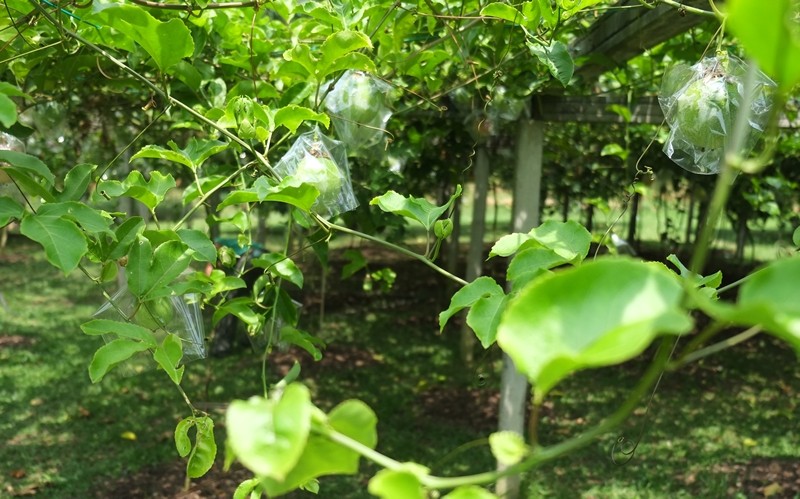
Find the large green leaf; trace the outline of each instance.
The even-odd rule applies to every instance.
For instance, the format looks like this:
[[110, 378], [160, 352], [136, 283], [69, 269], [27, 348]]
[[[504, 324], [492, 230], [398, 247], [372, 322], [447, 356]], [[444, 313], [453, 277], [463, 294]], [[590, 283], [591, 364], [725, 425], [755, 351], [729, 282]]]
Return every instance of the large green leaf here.
[[410, 218], [419, 222], [429, 231], [433, 228], [433, 224], [446, 212], [455, 200], [461, 193], [461, 186], [457, 185], [456, 191], [447, 203], [442, 206], [438, 207], [426, 199], [409, 196], [403, 196], [392, 190], [371, 200], [370, 205], [378, 205], [383, 211]]
[[498, 499], [498, 496], [482, 488], [475, 486], [463, 486], [454, 490], [442, 498], [445, 499]]
[[504, 295], [503, 289], [496, 282], [493, 278], [486, 276], [481, 276], [458, 290], [452, 297], [449, 308], [439, 314], [440, 333], [451, 317], [460, 311], [473, 305], [482, 298], [500, 295]]
[[727, 25], [736, 36], [747, 52], [756, 60], [763, 71], [776, 80], [782, 89], [789, 90], [800, 81], [800, 25], [797, 20], [800, 13], [800, 7], [796, 0], [728, 0], [725, 5], [728, 10]]
[[275, 186], [271, 185], [266, 177], [259, 177], [250, 189], [234, 191], [225, 198], [217, 207], [217, 212], [230, 205], [257, 202], [279, 202], [292, 205], [306, 212], [310, 210], [319, 195], [318, 189], [312, 185], [301, 182], [290, 175]]
[[99, 348], [95, 353], [89, 367], [89, 372], [90, 378], [93, 383], [98, 383], [108, 372], [111, 369], [120, 363], [128, 359], [137, 353], [144, 351], [148, 349], [148, 345], [142, 342], [121, 338], [112, 341]]
[[504, 3], [496, 2], [488, 4], [480, 10], [480, 15], [484, 17], [492, 17], [505, 20], [517, 24], [525, 24], [527, 20], [521, 12], [512, 6]]
[[151, 330], [136, 324], [104, 319], [95, 319], [81, 325], [81, 329], [85, 334], [93, 336], [108, 335], [115, 335], [124, 338], [141, 342], [150, 348], [155, 348], [157, 344], [156, 338]]
[[217, 258], [217, 250], [207, 233], [199, 230], [191, 229], [180, 229], [176, 232], [181, 239], [191, 251], [191, 256], [194, 260], [202, 262], [215, 262]]
[[453, 296], [449, 308], [439, 314], [440, 332], [452, 316], [465, 308], [470, 308], [467, 318], [467, 324], [475, 333], [484, 348], [488, 348], [495, 341], [500, 317], [505, 307], [507, 297], [500, 286], [490, 277], [482, 276], [458, 290]]
[[150, 172], [150, 180], [145, 180], [142, 174], [135, 170], [130, 172], [127, 178], [122, 182], [113, 180], [100, 182], [97, 187], [97, 192], [108, 197], [131, 197], [141, 202], [151, 210], [154, 210], [164, 199], [167, 192], [176, 186], [174, 178], [170, 175], [163, 175], [157, 171]]
[[509, 264], [507, 272], [507, 279], [513, 283], [513, 290], [517, 291], [522, 288], [533, 279], [550, 269], [568, 263], [568, 259], [558, 254], [553, 250], [548, 248], [535, 247], [525, 249], [516, 254], [512, 259]]
[[214, 433], [214, 424], [212, 419], [208, 416], [196, 418], [195, 424], [196, 431], [195, 444], [187, 464], [187, 476], [190, 478], [198, 478], [203, 476], [210, 470], [214, 463], [216, 457], [217, 449]]
[[95, 5], [98, 10], [91, 18], [113, 28], [138, 44], [152, 57], [161, 71], [165, 71], [178, 63], [181, 59], [191, 56], [194, 50], [194, 43], [190, 32], [182, 20], [177, 17], [164, 22], [158, 20], [142, 8], [134, 5], [112, 4], [106, 4], [99, 7]]
[[17, 122], [17, 112], [16, 105], [13, 100], [3, 93], [0, 93], [0, 122], [5, 128], [9, 128]]
[[534, 55], [547, 67], [552, 76], [558, 80], [564, 87], [568, 86], [574, 72], [574, 63], [566, 45], [559, 41], [555, 41], [549, 46], [544, 46], [534, 42], [529, 42], [529, 48]]
[[66, 273], [75, 269], [89, 249], [86, 238], [75, 222], [58, 216], [50, 216], [34, 214], [26, 214], [20, 224], [20, 230], [22, 234], [42, 245], [49, 262]]
[[145, 229], [145, 225], [144, 220], [140, 217], [130, 217], [117, 227], [115, 233], [115, 237], [116, 241], [108, 248], [107, 259], [116, 259], [121, 257], [126, 254], [133, 243], [137, 240], [137, 236]]
[[25, 212], [24, 207], [10, 197], [4, 196], [0, 196], [0, 227], [7, 225], [12, 219], [20, 220], [23, 216]]
[[520, 233], [514, 233], [502, 237], [495, 243], [490, 252], [489, 257], [498, 256], [509, 256], [520, 250], [539, 247], [548, 248], [568, 262], [578, 263], [584, 259], [588, 253], [591, 242], [591, 234], [579, 223], [572, 221], [563, 222], [553, 221], [546, 221], [526, 234]]
[[697, 297], [700, 301], [702, 308], [718, 320], [725, 321], [744, 326], [761, 325], [765, 330], [790, 344], [796, 351], [800, 352], [800, 301], [798, 297], [797, 284], [800, 280], [800, 257], [796, 257], [772, 262], [750, 276], [740, 289], [736, 306]]
[[287, 386], [279, 400], [254, 397], [247, 401], [238, 400], [231, 403], [227, 411], [226, 424], [230, 449], [241, 463], [260, 477], [283, 481], [297, 463], [306, 445], [311, 425], [311, 416], [312, 406], [308, 389], [300, 384], [294, 383]]
[[252, 266], [264, 269], [275, 277], [285, 279], [294, 284], [299, 288], [303, 287], [304, 280], [302, 271], [297, 266], [291, 259], [284, 255], [279, 253], [269, 253], [252, 260]]
[[59, 201], [78, 201], [85, 193], [92, 179], [92, 174], [98, 165], [82, 163], [72, 168], [65, 176], [63, 191], [57, 197]]
[[151, 266], [149, 270], [149, 285], [143, 292], [141, 296], [149, 298], [155, 298], [167, 295], [171, 293], [169, 286], [183, 271], [187, 269], [191, 261], [191, 252], [182, 241], [167, 241], [156, 248], [153, 253], [153, 258]]
[[12, 171], [17, 170], [33, 174], [44, 180], [46, 187], [52, 187], [55, 181], [54, 175], [44, 163], [36, 157], [20, 152], [9, 150], [0, 150], [0, 167]]
[[[372, 48], [372, 44], [368, 36], [360, 32], [347, 30], [333, 32], [321, 45], [321, 56], [312, 73], [319, 82], [333, 72], [348, 69], [363, 69], [362, 59], [366, 59], [371, 62], [368, 57], [351, 57], [360, 54], [353, 54], [358, 50]], [[374, 64], [370, 65], [374, 68]]]
[[180, 384], [184, 370], [184, 366], [178, 367], [183, 356], [181, 339], [174, 334], [170, 333], [165, 336], [161, 345], [158, 346], [153, 353], [154, 359], [157, 363], [167, 374], [176, 385]]
[[581, 369], [619, 364], [641, 353], [658, 334], [682, 334], [691, 328], [692, 320], [680, 307], [683, 291], [679, 278], [662, 265], [624, 259], [609, 258], [591, 262], [579, 267], [548, 275], [534, 281], [509, 303], [498, 327], [498, 344], [513, 360], [518, 370], [528, 377], [535, 387], [534, 397], [540, 401], [552, 387], [569, 374]]
[[324, 113], [318, 113], [309, 108], [293, 104], [281, 108], [276, 111], [274, 117], [274, 127], [285, 126], [293, 135], [304, 121], [315, 121], [323, 124], [326, 128], [330, 127], [330, 119], [328, 115]]
[[222, 141], [206, 139], [199, 139], [191, 137], [185, 149], [179, 149], [176, 143], [170, 140], [168, 143], [170, 149], [166, 149], [155, 145], [147, 145], [135, 154], [131, 159], [148, 158], [161, 159], [181, 164], [195, 171], [210, 157], [224, 151], [228, 148], [228, 144]]
[[188, 432], [195, 424], [195, 418], [189, 417], [181, 420], [176, 426], [174, 433], [174, 440], [178, 454], [182, 457], [188, 456], [192, 448], [192, 444]]
[[85, 204], [74, 201], [59, 203], [46, 203], [39, 208], [37, 215], [43, 217], [62, 217], [75, 222], [81, 226], [85, 231], [91, 234], [105, 233], [112, 237], [116, 237], [111, 229], [112, 218], [108, 213], [96, 210]]
[[[317, 477], [334, 474], [355, 474], [358, 470], [360, 454], [337, 443], [318, 433], [312, 433], [309, 437], [307, 445], [296, 465], [282, 482], [267, 478], [262, 481], [265, 491], [272, 497], [291, 491]], [[377, 443], [377, 416], [363, 401], [349, 400], [335, 407], [328, 416], [326, 426], [352, 439], [369, 448], [374, 448]]]

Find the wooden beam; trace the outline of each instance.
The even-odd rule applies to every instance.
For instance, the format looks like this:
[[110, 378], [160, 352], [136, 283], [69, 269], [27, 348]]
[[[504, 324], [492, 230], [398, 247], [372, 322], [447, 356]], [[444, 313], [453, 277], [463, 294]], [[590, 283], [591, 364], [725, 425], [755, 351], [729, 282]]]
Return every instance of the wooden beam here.
[[[662, 4], [653, 9], [644, 8], [637, 0], [626, 0], [620, 3], [621, 7], [639, 7], [634, 8], [610, 9], [588, 28], [586, 33], [575, 40], [569, 48], [574, 57], [588, 56], [588, 60], [576, 69], [575, 75], [585, 80], [590, 80], [607, 71], [625, 64], [625, 62], [651, 48], [684, 32], [708, 20], [704, 16], [688, 14], [682, 15], [676, 8]], [[685, 5], [708, 10], [707, 0], [685, 0]]]

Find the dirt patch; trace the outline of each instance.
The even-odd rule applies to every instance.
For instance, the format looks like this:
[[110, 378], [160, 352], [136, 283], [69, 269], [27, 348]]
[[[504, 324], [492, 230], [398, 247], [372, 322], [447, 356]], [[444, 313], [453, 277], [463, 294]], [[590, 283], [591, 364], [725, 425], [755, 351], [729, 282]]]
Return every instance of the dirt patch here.
[[0, 335], [0, 348], [20, 347], [27, 346], [35, 344], [36, 340], [32, 338], [27, 337], [18, 335]]

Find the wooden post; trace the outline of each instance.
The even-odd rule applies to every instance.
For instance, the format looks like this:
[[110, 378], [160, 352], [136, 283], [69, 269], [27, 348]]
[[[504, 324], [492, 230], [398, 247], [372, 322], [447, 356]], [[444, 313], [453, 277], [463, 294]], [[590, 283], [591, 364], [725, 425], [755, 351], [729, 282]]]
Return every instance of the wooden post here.
[[[512, 222], [512, 232], [526, 232], [540, 224], [540, 207], [543, 146], [543, 123], [530, 120], [521, 120], [517, 150], [517, 162], [515, 175]], [[499, 431], [513, 431], [524, 435], [525, 421], [525, 413], [528, 397], [528, 380], [517, 371], [511, 359], [505, 353], [502, 373], [499, 418]], [[516, 499], [520, 494], [520, 476], [512, 476], [499, 480], [497, 486], [497, 493], [501, 498]], [[503, 469], [504, 465], [498, 464], [498, 469]]]

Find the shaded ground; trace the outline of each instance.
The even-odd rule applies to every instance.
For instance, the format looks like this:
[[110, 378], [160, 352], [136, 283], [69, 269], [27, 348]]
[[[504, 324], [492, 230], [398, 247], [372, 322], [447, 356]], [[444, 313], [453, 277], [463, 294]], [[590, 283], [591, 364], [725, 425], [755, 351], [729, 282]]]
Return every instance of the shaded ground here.
[[[496, 349], [477, 357], [479, 366], [464, 371], [454, 356], [457, 328], [438, 336], [437, 314], [446, 306], [448, 293], [441, 278], [417, 262], [369, 249], [370, 271], [389, 266], [398, 274], [396, 284], [389, 293], [365, 292], [362, 287], [363, 272], [348, 281], [338, 281], [342, 261], [334, 265], [324, 298], [326, 314], [322, 329], [316, 321], [323, 298], [318, 274], [308, 271], [302, 311], [307, 330], [323, 331], [327, 346], [323, 360], [314, 363], [308, 355], [292, 350], [275, 353], [270, 360], [269, 369], [277, 380], [298, 360], [302, 366], [301, 379], [312, 389], [315, 403], [326, 410], [350, 396], [366, 401], [379, 415], [379, 450], [400, 460], [415, 460], [431, 466], [435, 473], [453, 475], [485, 470], [493, 464], [484, 447], [451, 454], [452, 450], [486, 437], [496, 426], [499, 377]], [[526, 478], [528, 497], [666, 498], [681, 497], [796, 497], [800, 492], [800, 441], [793, 435], [800, 402], [800, 379], [795, 354], [774, 340], [767, 338], [753, 340], [718, 358], [708, 359], [666, 376], [654, 404], [638, 454], [626, 467], [616, 467], [608, 457], [613, 435]], [[109, 401], [137, 407], [137, 417], [156, 434], [148, 443], [142, 429], [138, 444], [151, 464], [134, 455], [129, 464], [90, 479], [95, 498], [230, 498], [237, 484], [251, 476], [243, 469], [223, 472], [218, 464], [207, 476], [186, 486], [184, 479], [185, 462], [172, 456], [170, 429], [185, 410], [177, 401], [174, 415], [139, 414], [144, 408], [175, 398], [173, 393], [153, 393], [144, 379], [103, 380], [101, 393], [93, 391], [70, 411], [71, 416], [91, 428], [124, 428], [102, 406]], [[557, 388], [544, 407], [541, 423], [542, 442], [547, 446], [583, 430], [613, 410], [646, 364], [647, 356], [618, 367], [577, 373]], [[249, 352], [240, 352], [226, 358], [188, 366], [185, 387], [201, 407], [213, 414], [219, 430], [224, 432], [224, 402], [259, 392], [260, 360]], [[77, 497], [61, 493], [53, 479], [32, 480], [33, 467], [10, 467], [0, 478], [0, 496]], [[358, 476], [322, 480], [321, 498], [362, 498], [375, 467], [366, 463]], [[15, 359], [17, 354], [32, 355], [43, 346], [33, 326], [16, 332], [0, 331], [0, 360]], [[621, 430], [637, 436], [643, 410]], [[101, 459], [124, 459], [117, 440]], [[25, 401], [32, 415], [50, 403], [45, 396], [44, 406], [35, 398]], [[495, 275], [502, 274], [502, 259], [492, 261]], [[85, 373], [85, 351], [74, 362]], [[292, 498], [315, 497], [301, 492], [286, 496]], [[91, 450], [80, 455], [91, 463]]]

